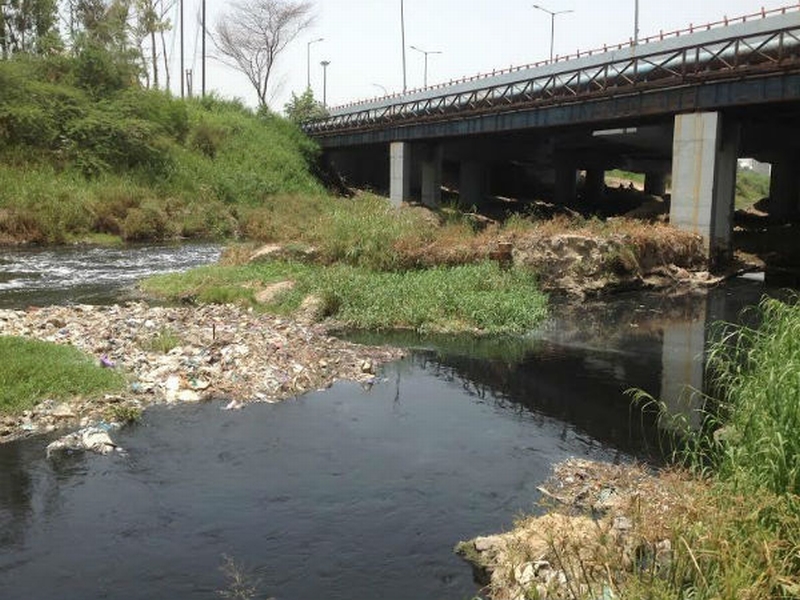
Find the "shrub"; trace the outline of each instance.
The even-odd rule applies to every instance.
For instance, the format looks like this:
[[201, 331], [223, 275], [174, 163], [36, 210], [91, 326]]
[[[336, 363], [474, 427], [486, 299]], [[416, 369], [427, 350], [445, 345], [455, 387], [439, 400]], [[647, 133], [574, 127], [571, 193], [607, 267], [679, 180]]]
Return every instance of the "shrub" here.
[[132, 209], [128, 212], [123, 225], [122, 232], [123, 238], [127, 241], [134, 241], [163, 240], [170, 237], [169, 221], [167, 216], [160, 206], [154, 201], [144, 202], [141, 207]]

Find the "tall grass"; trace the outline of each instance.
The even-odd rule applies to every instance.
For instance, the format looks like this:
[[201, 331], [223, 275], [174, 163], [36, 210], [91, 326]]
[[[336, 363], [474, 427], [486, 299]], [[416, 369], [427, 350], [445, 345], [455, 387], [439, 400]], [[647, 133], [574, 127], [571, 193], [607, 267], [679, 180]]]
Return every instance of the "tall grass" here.
[[800, 305], [795, 297], [789, 304], [765, 297], [759, 305], [757, 317], [761, 324], [758, 328], [743, 326], [731, 327], [719, 342], [713, 345], [709, 360], [716, 385], [722, 392], [722, 399], [716, 419], [721, 427], [708, 443], [704, 458], [710, 460], [721, 478], [743, 480], [776, 493], [800, 494]]

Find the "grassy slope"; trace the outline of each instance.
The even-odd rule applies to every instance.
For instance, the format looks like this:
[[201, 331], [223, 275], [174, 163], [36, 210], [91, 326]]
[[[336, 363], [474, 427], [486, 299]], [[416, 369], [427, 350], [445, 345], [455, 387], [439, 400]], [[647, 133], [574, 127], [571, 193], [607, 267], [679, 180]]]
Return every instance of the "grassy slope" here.
[[124, 384], [124, 378], [117, 372], [99, 367], [91, 359], [74, 348], [19, 338], [0, 336], [0, 414], [16, 414], [32, 407], [38, 402], [46, 398], [63, 400], [76, 396], [91, 396], [120, 389]]
[[252, 211], [284, 194], [324, 195], [324, 190], [309, 169], [317, 149], [292, 124], [274, 115], [258, 116], [238, 104], [211, 99], [183, 103], [160, 93], [129, 87], [100, 95], [77, 85], [76, 64], [63, 58], [49, 61], [0, 61], [0, 240], [58, 243], [99, 233], [120, 236], [126, 240], [161, 239], [176, 236], [230, 238], [246, 224]]

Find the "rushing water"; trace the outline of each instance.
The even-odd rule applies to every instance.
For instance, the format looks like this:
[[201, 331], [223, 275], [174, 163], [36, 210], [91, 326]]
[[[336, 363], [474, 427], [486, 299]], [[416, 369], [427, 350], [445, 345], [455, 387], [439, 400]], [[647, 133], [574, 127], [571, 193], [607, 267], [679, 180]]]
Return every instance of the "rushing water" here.
[[47, 439], [37, 438], [0, 446], [0, 597], [4, 600], [52, 599], [212, 599], [230, 583], [221, 569], [227, 556], [236, 561], [259, 592], [256, 598], [299, 599], [466, 599], [477, 592], [468, 566], [451, 553], [456, 541], [509, 528], [519, 514], [535, 510], [537, 490], [554, 463], [572, 455], [620, 462], [640, 458], [658, 461], [654, 421], [633, 411], [624, 390], [636, 386], [665, 397], [675, 411], [692, 411], [685, 385], [703, 388], [702, 356], [713, 320], [733, 318], [741, 306], [755, 302], [763, 290], [760, 283], [740, 281], [706, 296], [671, 299], [649, 293], [578, 306], [555, 303], [551, 321], [523, 339], [502, 341], [402, 336], [363, 341], [390, 341], [413, 349], [408, 358], [387, 366], [370, 389], [346, 383], [278, 405], [253, 405], [240, 412], [222, 412], [219, 403], [147, 410], [141, 423], [116, 435], [127, 456], [79, 456], [57, 461], [44, 459]]
[[32, 305], [42, 306], [52, 304], [75, 303], [101, 304], [117, 300], [139, 280], [150, 275], [183, 270], [216, 261], [221, 250], [218, 244], [175, 244], [114, 247], [95, 247], [75, 246], [51, 248], [7, 247], [0, 248], [0, 308], [16, 308]]

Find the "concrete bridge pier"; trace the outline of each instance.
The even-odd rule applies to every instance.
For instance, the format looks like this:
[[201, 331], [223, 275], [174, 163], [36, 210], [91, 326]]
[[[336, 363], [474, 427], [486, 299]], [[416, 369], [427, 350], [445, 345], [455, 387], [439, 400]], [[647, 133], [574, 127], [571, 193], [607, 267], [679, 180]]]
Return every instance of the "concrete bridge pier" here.
[[649, 195], [663, 197], [666, 193], [666, 174], [658, 172], [645, 172], [644, 192]]
[[770, 216], [777, 219], [785, 219], [796, 217], [800, 208], [800, 160], [794, 156], [785, 156], [772, 163], [769, 209]]
[[578, 173], [575, 161], [570, 157], [566, 155], [561, 155], [556, 157], [555, 164], [555, 182], [554, 199], [555, 203], [563, 205], [568, 205], [573, 203], [577, 196], [577, 185]]
[[736, 122], [727, 122], [719, 112], [681, 114], [675, 117], [673, 146], [672, 197], [670, 216], [671, 224], [680, 229], [700, 234], [704, 238], [706, 254], [713, 264], [726, 261], [732, 254], [732, 229], [734, 206], [736, 173], [740, 133], [740, 128]]
[[435, 144], [426, 146], [422, 160], [422, 178], [421, 201], [423, 205], [432, 208], [440, 207], [441, 201], [442, 169], [443, 157], [443, 148], [441, 144]]
[[598, 206], [602, 200], [605, 190], [605, 170], [601, 167], [586, 168], [585, 175], [585, 179], [584, 188], [586, 201], [592, 206]]
[[393, 206], [398, 207], [403, 203], [411, 200], [412, 149], [410, 143], [406, 142], [392, 142], [390, 146], [390, 201]]
[[486, 167], [481, 161], [475, 160], [464, 160], [460, 163], [459, 174], [459, 203], [463, 208], [478, 207], [482, 205], [487, 191], [487, 178]]

